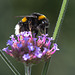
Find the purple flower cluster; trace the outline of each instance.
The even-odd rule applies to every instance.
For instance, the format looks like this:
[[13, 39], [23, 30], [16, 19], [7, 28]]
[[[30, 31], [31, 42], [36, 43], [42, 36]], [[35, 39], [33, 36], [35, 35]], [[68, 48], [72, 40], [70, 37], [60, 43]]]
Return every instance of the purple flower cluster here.
[[[57, 49], [58, 50], [59, 50], [56, 43], [53, 44], [50, 42], [54, 39], [51, 37], [52, 38], [48, 37], [47, 33], [46, 35], [44, 35], [38, 36], [36, 39], [35, 34], [31, 35], [33, 34], [29, 31], [30, 32], [24, 31], [26, 32], [21, 32], [20, 34], [16, 35], [17, 37], [17, 39], [15, 39], [14, 35], [12, 35], [10, 36], [10, 40], [7, 41], [7, 43], [8, 47], [7, 47], [2, 50], [6, 52], [6, 53], [20, 61], [25, 62], [28, 64], [34, 63], [38, 63], [40, 61], [45, 60], [51, 57], [51, 55], [55, 53]], [[10, 47], [12, 49], [9, 49], [9, 45]]]

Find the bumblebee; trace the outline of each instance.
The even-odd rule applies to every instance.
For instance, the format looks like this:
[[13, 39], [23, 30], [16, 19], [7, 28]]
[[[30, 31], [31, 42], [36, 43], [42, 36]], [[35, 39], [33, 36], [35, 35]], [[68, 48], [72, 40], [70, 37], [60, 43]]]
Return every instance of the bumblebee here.
[[20, 32], [27, 31], [31, 31], [32, 33], [36, 33], [37, 36], [38, 33], [42, 34], [46, 34], [48, 32], [49, 22], [45, 15], [38, 13], [32, 13], [31, 15], [27, 16], [17, 16], [19, 17], [23, 17], [17, 24], [15, 27], [15, 33], [16, 35], [20, 33]]

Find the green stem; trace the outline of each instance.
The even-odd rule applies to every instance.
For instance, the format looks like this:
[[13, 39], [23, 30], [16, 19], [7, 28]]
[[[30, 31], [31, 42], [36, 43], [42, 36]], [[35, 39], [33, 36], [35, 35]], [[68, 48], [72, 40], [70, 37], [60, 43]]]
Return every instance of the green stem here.
[[11, 70], [14, 74], [15, 75], [20, 75], [20, 74], [12, 64], [5, 55], [0, 49], [0, 56], [7, 65]]
[[[61, 8], [58, 19], [56, 25], [53, 35], [54, 40], [56, 40], [56, 37], [60, 26], [63, 19], [64, 13], [65, 15], [65, 10], [67, 6], [68, 0], [63, 0]], [[46, 75], [47, 73], [50, 62], [50, 58], [48, 61], [49, 62], [45, 62], [44, 67], [42, 73], [42, 75]]]
[[46, 75], [47, 73], [48, 68], [50, 63], [51, 58], [49, 59], [47, 59], [49, 60], [45, 62], [44, 67], [42, 73], [42, 75]]
[[25, 71], [25, 75], [31, 75], [31, 65], [26, 65], [26, 63], [24, 63]]
[[53, 35], [54, 40], [55, 40], [60, 26], [62, 21], [65, 14], [65, 10], [68, 3], [68, 0], [63, 0], [62, 6], [60, 12], [56, 25]]

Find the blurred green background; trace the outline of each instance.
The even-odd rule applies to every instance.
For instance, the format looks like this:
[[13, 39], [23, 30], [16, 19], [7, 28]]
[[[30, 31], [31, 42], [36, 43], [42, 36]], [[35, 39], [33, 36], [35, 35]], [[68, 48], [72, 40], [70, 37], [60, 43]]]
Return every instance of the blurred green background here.
[[[1, 49], [5, 47], [6, 47], [6, 43], [9, 38], [10, 35], [13, 34], [14, 34], [14, 28], [17, 23], [21, 18], [15, 18], [15, 16], [28, 15], [34, 12], [38, 12], [43, 14], [46, 15], [50, 22], [49, 35], [52, 36], [54, 28], [55, 27], [59, 12], [60, 12], [61, 5], [63, 0], [0, 0], [0, 49]], [[52, 56], [51, 63], [48, 70], [48, 74], [46, 75], [75, 75], [75, 0], [69, 0], [69, 1], [66, 13], [61, 28], [57, 42], [59, 46], [60, 50], [61, 51], [58, 51]], [[15, 75], [12, 72], [1, 58], [0, 56], [0, 75]], [[9, 56], [5, 53], [5, 54], [11, 62], [17, 69], [21, 74], [22, 75], [24, 75], [24, 67], [22, 63], [21, 62], [17, 62], [16, 60]], [[32, 75], [41, 75], [41, 73], [43, 66], [43, 62], [33, 66], [32, 69]]]

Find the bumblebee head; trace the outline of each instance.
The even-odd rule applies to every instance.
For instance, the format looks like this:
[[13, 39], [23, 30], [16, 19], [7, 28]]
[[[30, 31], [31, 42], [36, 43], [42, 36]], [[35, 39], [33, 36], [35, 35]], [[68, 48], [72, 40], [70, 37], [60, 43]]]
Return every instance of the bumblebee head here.
[[38, 13], [32, 13], [32, 15], [37, 16], [37, 17], [39, 24], [41, 24], [46, 26], [50, 23], [49, 22], [45, 15]]

